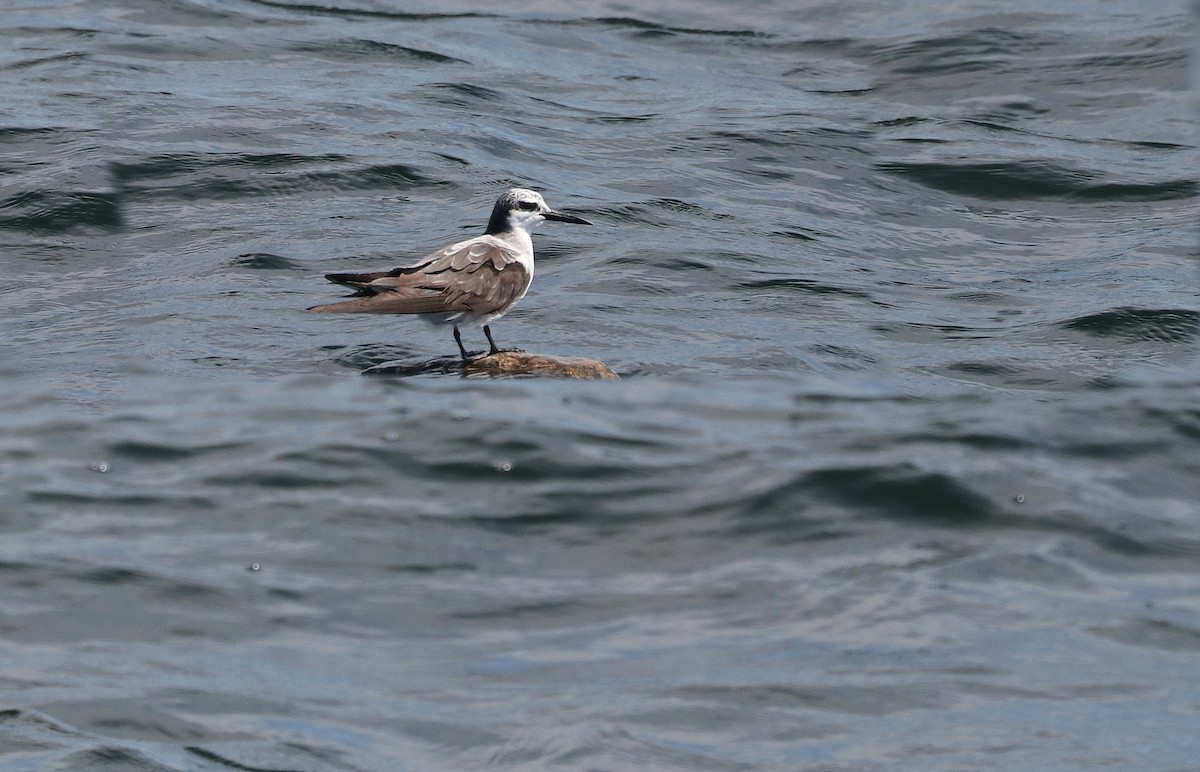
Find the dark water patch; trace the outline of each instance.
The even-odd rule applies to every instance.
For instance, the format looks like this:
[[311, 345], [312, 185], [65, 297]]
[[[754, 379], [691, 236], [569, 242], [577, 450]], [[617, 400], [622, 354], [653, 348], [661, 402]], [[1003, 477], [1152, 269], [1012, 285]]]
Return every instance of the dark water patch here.
[[807, 347], [819, 356], [828, 366], [848, 371], [864, 371], [872, 369], [880, 364], [880, 359], [866, 351], [835, 344], [818, 344]]
[[882, 716], [902, 711], [947, 708], [953, 704], [953, 700], [938, 689], [915, 687], [911, 684], [872, 686], [853, 686], [844, 684], [837, 687], [814, 685], [787, 685], [765, 684], [761, 685], [720, 686], [709, 685], [684, 687], [672, 691], [671, 696], [681, 699], [710, 701], [718, 703], [771, 707], [779, 709], [801, 709], [874, 716]]
[[814, 541], [835, 541], [855, 537], [860, 531], [848, 525], [831, 528], [830, 521], [813, 513], [813, 497], [801, 479], [791, 479], [775, 485], [768, 490], [741, 496], [734, 507], [738, 515], [729, 532], [734, 535], [763, 537], [772, 544], [793, 544]]
[[[217, 764], [220, 770], [230, 769], [240, 772], [306, 772], [310, 770], [326, 770], [348, 772], [362, 772], [365, 768], [349, 762], [346, 757], [354, 754], [326, 749], [312, 743], [292, 741], [281, 743], [277, 752], [266, 754], [258, 750], [242, 753], [248, 760], [238, 761], [231, 752], [221, 753], [196, 745], [183, 746], [185, 751], [201, 759]], [[277, 755], [285, 758], [281, 766], [261, 766], [263, 755]]]
[[648, 203], [652, 207], [691, 217], [697, 217], [714, 221], [723, 221], [733, 219], [732, 215], [714, 211], [710, 208], [681, 199], [671, 198], [657, 198]]
[[80, 582], [91, 585], [122, 586], [136, 586], [145, 588], [152, 596], [170, 602], [200, 603], [210, 605], [218, 601], [224, 602], [223, 594], [211, 587], [191, 582], [187, 582], [165, 577], [152, 575], [140, 571], [117, 567], [107, 567], [86, 570], [75, 574], [71, 577]]
[[954, 685], [956, 690], [974, 696], [1003, 701], [1008, 701], [1013, 699], [1034, 700], [1075, 701], [1089, 703], [1110, 700], [1124, 700], [1151, 695], [1157, 690], [1142, 685], [1123, 683], [1100, 683], [1077, 686], [1057, 686], [1050, 688], [1017, 687], [990, 682], [970, 680], [957, 680]]
[[882, 128], [904, 128], [912, 126], [927, 124], [929, 122], [927, 118], [916, 116], [903, 116], [905, 117], [886, 119], [887, 120], [876, 121], [873, 125]]
[[1095, 182], [1100, 174], [1070, 168], [1044, 161], [1021, 163], [979, 163], [885, 162], [876, 166], [881, 171], [914, 181], [921, 185], [951, 193], [993, 200], [1058, 199], [1086, 202], [1123, 202], [1176, 200], [1194, 198], [1200, 188], [1195, 180], [1181, 179], [1150, 183]]
[[1073, 199], [1091, 202], [1111, 202], [1116, 201], [1145, 202], [1194, 199], [1200, 191], [1200, 184], [1195, 180], [1181, 179], [1154, 183], [1102, 183], [1089, 186], [1074, 195]]
[[1039, 170], [1032, 164], [986, 163], [965, 163], [959, 164], [915, 162], [888, 162], [877, 165], [881, 171], [914, 181], [922, 185], [947, 192], [991, 199], [1017, 199], [1035, 197], [1059, 197], [1078, 192], [1082, 187], [1082, 175], [1050, 166]]
[[819, 242], [831, 236], [832, 234], [810, 229], [800, 228], [773, 231], [771, 235], [783, 238], [808, 242]]
[[242, 443], [221, 443], [209, 445], [201, 445], [169, 444], [164, 442], [129, 440], [122, 440], [107, 445], [107, 453], [114, 458], [141, 463], [166, 462], [170, 463], [194, 459], [208, 454], [239, 450], [248, 447]]
[[246, 0], [249, 4], [296, 12], [300, 15], [320, 15], [347, 19], [360, 18], [372, 18], [414, 22], [450, 19], [493, 18], [495, 14], [476, 13], [472, 12], [442, 13], [431, 12], [423, 13], [407, 12], [395, 10], [379, 10], [349, 7], [335, 4], [325, 5], [283, 2], [279, 0]]
[[233, 367], [238, 366], [247, 361], [241, 357], [233, 357], [210, 355], [211, 356], [191, 357], [187, 361], [214, 367]]
[[992, 376], [1003, 377], [1020, 375], [1023, 371], [1022, 367], [1014, 364], [983, 361], [985, 362], [957, 362], [949, 365], [944, 368], [946, 372], [965, 374], [975, 376]]
[[[1151, 51], [1120, 53], [1109, 53], [1076, 57], [1069, 57], [1061, 61], [1050, 61], [1045, 64], [1046, 72], [1063, 71], [1079, 74], [1081, 83], [1089, 82], [1082, 74], [1091, 73], [1093, 78], [1101, 68], [1114, 68], [1124, 73], [1133, 72], [1141, 73], [1164, 68], [1185, 73], [1189, 55], [1188, 51], [1181, 46]], [[1180, 81], [1179, 86], [1184, 89], [1187, 85]]]
[[308, 267], [304, 264], [289, 258], [269, 253], [248, 253], [239, 256], [230, 264], [235, 267], [256, 270], [297, 270]]
[[[298, 170], [290, 173], [275, 169], [306, 165], [318, 159], [280, 154], [264, 156], [233, 155], [214, 157], [167, 157], [160, 166], [157, 160], [135, 164], [113, 164], [113, 174], [124, 194], [186, 200], [217, 200], [261, 196], [286, 195], [313, 191], [404, 190], [441, 184], [411, 165], [392, 163], [346, 169], [310, 171]], [[145, 184], [149, 179], [162, 181]]]
[[947, 294], [947, 298], [952, 300], [970, 303], [982, 303], [992, 305], [1012, 306], [1018, 303], [1017, 299], [1010, 295], [1001, 293], [979, 290], [972, 290]]
[[874, 512], [885, 517], [950, 525], [980, 525], [994, 517], [999, 512], [989, 498], [970, 489], [957, 479], [943, 473], [926, 471], [909, 463], [891, 466], [827, 469], [805, 473], [796, 488], [808, 494], [860, 510]]
[[[286, 767], [278, 767], [274, 766], [266, 767], [239, 761], [227, 754], [221, 754], [198, 745], [188, 745], [183, 748], [190, 754], [206, 762], [210, 762], [217, 765], [219, 769], [235, 770], [239, 772], [299, 772], [301, 768], [297, 768], [290, 765]], [[355, 769], [352, 767], [340, 764], [332, 768]], [[258, 756], [258, 753], [252, 753], [251, 756]]]
[[176, 768], [160, 764], [139, 751], [116, 746], [103, 746], [84, 751], [68, 754], [61, 758], [59, 768], [64, 769], [95, 770], [95, 772], [105, 772], [109, 770], [116, 772], [178, 772]]
[[170, 603], [184, 603], [214, 605], [224, 605], [228, 600], [225, 594], [215, 588], [192, 582], [186, 582], [175, 580], [160, 580], [155, 583], [154, 592], [155, 596]]
[[1200, 407], [1186, 407], [1180, 408], [1157, 410], [1152, 408], [1147, 410], [1147, 415], [1166, 424], [1175, 432], [1194, 440], [1200, 440]]
[[244, 489], [275, 489], [281, 491], [299, 491], [319, 489], [325, 489], [345, 482], [342, 476], [334, 474], [329, 470], [312, 468], [308, 471], [257, 468], [244, 470], [239, 472], [222, 472], [205, 477], [202, 482], [207, 485]]
[[109, 172], [113, 180], [126, 188], [138, 189], [136, 183], [147, 180], [168, 179], [195, 172], [209, 170], [220, 170], [244, 167], [255, 171], [260, 170], [272, 172], [303, 167], [314, 164], [325, 165], [342, 163], [350, 161], [348, 156], [337, 154], [303, 155], [288, 153], [172, 153], [147, 157], [143, 160], [113, 162], [109, 163]]
[[1168, 451], [1169, 445], [1163, 441], [1149, 440], [1140, 440], [1129, 438], [1120, 440], [1108, 440], [1101, 442], [1063, 443], [1061, 451], [1078, 457], [1090, 459], [1120, 460], [1124, 459], [1135, 460], [1159, 452]]
[[0, 711], [0, 723], [9, 725], [18, 723], [61, 734], [65, 736], [76, 733], [73, 727], [40, 710], [22, 709], [5, 709]]
[[71, 130], [58, 127], [22, 127], [11, 126], [7, 127], [0, 127], [0, 141], [36, 139], [54, 138]]
[[71, 193], [55, 191], [18, 193], [0, 202], [0, 228], [8, 228], [38, 234], [61, 234], [79, 231], [98, 230], [111, 232], [121, 229], [125, 222], [120, 195], [106, 193]]
[[1015, 31], [996, 29], [982, 29], [958, 35], [930, 38], [896, 44], [887, 44], [873, 49], [860, 46], [870, 60], [896, 74], [933, 76], [1005, 70], [1016, 57], [1027, 57], [1054, 44], [1053, 40]]
[[[1082, 538], [1087, 539], [1108, 552], [1136, 560], [1155, 557], [1178, 557], [1182, 552], [1173, 545], [1137, 537], [1125, 531], [1106, 528], [1084, 522], [1063, 522], [1058, 525], [1062, 530], [1075, 532]], [[1185, 550], [1183, 554], [1188, 554]]]
[[[1056, 367], [1031, 367], [1026, 361], [984, 361], [960, 361], [937, 367], [928, 368], [928, 372], [934, 373], [963, 382], [974, 383], [995, 387], [1013, 389], [1052, 390], [1074, 389], [1088, 383], [1087, 377]], [[981, 336], [981, 339], [991, 339], [992, 336]]]
[[914, 342], [926, 342], [938, 340], [958, 341], [963, 340], [988, 340], [996, 338], [996, 328], [986, 327], [977, 328], [954, 324], [922, 323], [908, 322], [906, 323], [885, 323], [872, 325], [872, 329], [879, 334], [898, 340]]
[[461, 108], [480, 109], [485, 106], [490, 106], [499, 104], [509, 101], [509, 97], [502, 91], [469, 83], [447, 82], [436, 82], [423, 85], [422, 90], [431, 92], [430, 101], [447, 106]]
[[90, 58], [92, 54], [83, 52], [68, 52], [59, 54], [16, 61], [0, 66], [0, 72], [7, 71], [17, 71], [36, 67], [45, 64], [64, 62], [74, 62]]
[[48, 25], [44, 26], [36, 25], [25, 26], [21, 25], [0, 28], [3, 34], [14, 37], [45, 36], [54, 37], [59, 36], [70, 37], [85, 41], [92, 40], [101, 34], [100, 30], [92, 28]]
[[48, 490], [31, 490], [28, 494], [31, 501], [46, 504], [75, 505], [103, 505], [116, 508], [125, 507], [132, 509], [197, 508], [206, 509], [216, 506], [213, 500], [205, 496], [193, 495], [182, 495], [169, 491], [163, 491], [159, 493], [122, 493], [103, 490], [83, 491], [50, 489]]
[[1096, 337], [1113, 338], [1134, 342], [1193, 343], [1200, 332], [1200, 311], [1185, 309], [1147, 309], [1131, 307], [1121, 307], [1098, 313], [1080, 316], [1060, 324], [1063, 329], [1086, 333]]
[[1150, 150], [1171, 152], [1188, 151], [1192, 150], [1191, 146], [1182, 144], [1158, 141], [1127, 139], [1115, 139], [1111, 140], [1104, 140], [1104, 144], [1115, 144], [1124, 147], [1141, 150]]
[[[231, 42], [217, 42], [209, 38], [196, 38], [186, 42], [176, 38], [154, 36], [150, 39], [131, 42], [108, 43], [103, 49], [105, 56], [104, 62], [116, 70], [124, 66], [139, 71], [153, 72], [181, 64], [185, 66], [195, 63], [211, 63], [215, 61], [246, 62], [250, 54], [245, 46]], [[165, 90], [157, 92], [160, 96], [177, 99], [181, 94]]]
[[150, 576], [142, 572], [121, 568], [104, 568], [89, 570], [76, 575], [77, 579], [86, 583], [114, 585], [123, 584], [140, 584], [153, 580]]
[[840, 295], [868, 300], [872, 300], [872, 294], [863, 291], [839, 286], [831, 285], [813, 280], [792, 278], [776, 278], [741, 282], [737, 285], [745, 289], [760, 290], [784, 290], [806, 294], [812, 294], [823, 295], [827, 294]]
[[338, 61], [365, 59], [387, 61], [409, 61], [419, 63], [444, 64], [469, 64], [464, 60], [431, 51], [366, 39], [344, 39], [344, 40], [294, 44], [288, 49], [298, 53], [313, 54], [319, 57]]
[[1142, 617], [1112, 625], [1097, 626], [1090, 628], [1091, 632], [1103, 638], [1127, 645], [1195, 655], [1200, 653], [1200, 629], [1185, 626], [1166, 620]]
[[952, 446], [969, 448], [987, 452], [1012, 451], [1030, 451], [1039, 447], [1039, 443], [1030, 439], [1014, 436], [1010, 434], [973, 432], [952, 424], [943, 426], [931, 426], [928, 431], [895, 436], [896, 443], [918, 443], [948, 444]]
[[716, 270], [714, 264], [701, 259], [689, 257], [674, 256], [656, 260], [655, 264], [669, 271], [699, 272], [710, 273]]
[[518, 604], [501, 605], [483, 610], [454, 612], [451, 616], [463, 620], [502, 620], [506, 623], [519, 622], [541, 617], [562, 617], [567, 618], [581, 611], [581, 600], [571, 601], [546, 601]]
[[452, 562], [454, 563], [408, 563], [388, 566], [387, 571], [404, 574], [429, 575], [444, 573], [473, 572], [479, 569], [478, 565], [470, 563]]
[[[998, 122], [996, 121], [1006, 119], [1011, 120], [1017, 117], [1014, 113], [1006, 111], [1002, 109], [988, 111], [978, 118], [958, 120], [958, 124], [966, 127], [982, 129], [988, 132], [1034, 135], [1022, 128]], [[929, 140], [948, 144], [956, 143], [956, 139], [946, 138], [947, 139]]]
[[[644, 38], [671, 37], [678, 35], [727, 37], [752, 39], [757, 38], [765, 39], [770, 37], [768, 34], [753, 30], [723, 30], [673, 26], [630, 17], [595, 17], [570, 22], [566, 24], [586, 25], [590, 27], [601, 26], [632, 30]], [[553, 22], [560, 25], [564, 22]]]
[[616, 125], [631, 123], [635, 124], [651, 122], [662, 117], [660, 113], [650, 113], [632, 115], [628, 114], [624, 115], [612, 115], [596, 116], [585, 118], [585, 122], [600, 124], [618, 124]]

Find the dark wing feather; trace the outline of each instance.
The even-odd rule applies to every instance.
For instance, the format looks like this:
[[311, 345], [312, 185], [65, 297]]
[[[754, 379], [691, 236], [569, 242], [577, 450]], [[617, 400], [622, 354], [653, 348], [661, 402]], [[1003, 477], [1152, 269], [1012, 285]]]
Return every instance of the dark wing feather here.
[[390, 271], [380, 271], [368, 273], [330, 273], [325, 275], [326, 279], [332, 282], [350, 287], [356, 289], [360, 289], [360, 285], [367, 284], [375, 280], [394, 275], [398, 275]]

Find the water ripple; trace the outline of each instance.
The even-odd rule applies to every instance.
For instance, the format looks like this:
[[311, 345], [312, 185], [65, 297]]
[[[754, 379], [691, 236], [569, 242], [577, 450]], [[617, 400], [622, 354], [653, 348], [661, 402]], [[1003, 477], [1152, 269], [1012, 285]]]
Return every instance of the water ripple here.
[[361, 59], [387, 61], [410, 61], [415, 63], [452, 64], [468, 64], [464, 60], [438, 53], [433, 51], [366, 39], [347, 39], [337, 41], [294, 45], [291, 50], [301, 54], [309, 54], [340, 61], [353, 61]]
[[912, 180], [935, 189], [987, 199], [1070, 199], [1089, 202], [1183, 200], [1194, 198], [1200, 188], [1195, 180], [1181, 179], [1142, 183], [1100, 181], [1103, 175], [1096, 172], [1068, 168], [1049, 162], [995, 163], [975, 163], [884, 162], [877, 167], [882, 171]]
[[1200, 311], [1184, 309], [1152, 309], [1125, 307], [1077, 317], [1060, 324], [1064, 329], [1082, 332], [1098, 337], [1110, 337], [1132, 342], [1147, 341], [1163, 343], [1193, 343], [1200, 334]]
[[0, 201], [0, 228], [7, 228], [34, 233], [68, 233], [80, 230], [92, 230], [113, 231], [121, 229], [125, 225], [120, 196], [111, 193], [91, 192], [40, 191], [17, 194]]
[[155, 199], [213, 200], [293, 194], [306, 191], [335, 190], [401, 190], [438, 185], [439, 183], [414, 166], [397, 163], [314, 170], [304, 168], [312, 165], [346, 167], [339, 156], [304, 157], [287, 154], [250, 155], [245, 154], [211, 155], [184, 154], [133, 162], [114, 162], [109, 165], [112, 176], [124, 196], [149, 196]]

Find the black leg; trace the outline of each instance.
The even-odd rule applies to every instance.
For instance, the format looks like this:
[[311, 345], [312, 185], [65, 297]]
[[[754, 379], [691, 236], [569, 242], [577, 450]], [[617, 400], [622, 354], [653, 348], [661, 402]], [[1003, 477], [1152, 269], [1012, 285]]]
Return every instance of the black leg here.
[[492, 337], [489, 325], [484, 325], [483, 329], [490, 345], [489, 355], [500, 353], [500, 350], [497, 346]]
[[469, 360], [470, 358], [462, 343], [460, 332], [456, 324], [453, 328], [453, 333], [462, 358], [464, 362]]

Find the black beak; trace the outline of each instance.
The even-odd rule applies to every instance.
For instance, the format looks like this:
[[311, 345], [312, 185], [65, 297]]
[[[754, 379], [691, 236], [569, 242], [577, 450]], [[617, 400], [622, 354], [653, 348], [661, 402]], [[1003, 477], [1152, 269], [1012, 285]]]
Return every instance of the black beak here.
[[542, 213], [544, 218], [548, 220], [570, 223], [592, 225], [592, 223], [582, 218], [572, 215], [563, 213], [553, 210], [547, 210]]

